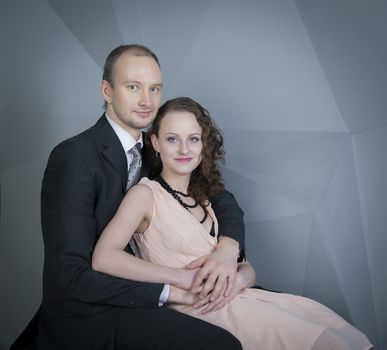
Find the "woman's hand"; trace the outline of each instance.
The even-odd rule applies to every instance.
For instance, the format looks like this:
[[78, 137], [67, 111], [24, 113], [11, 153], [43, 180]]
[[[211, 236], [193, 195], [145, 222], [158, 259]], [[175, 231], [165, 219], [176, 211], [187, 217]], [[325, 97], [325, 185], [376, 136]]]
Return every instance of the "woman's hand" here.
[[226, 297], [225, 294], [225, 288], [219, 297], [213, 301], [209, 301], [208, 298], [202, 299], [199, 302], [195, 303], [194, 308], [203, 308], [200, 313], [204, 314], [212, 311], [216, 311], [220, 309], [233, 299], [239, 294], [246, 288], [243, 278], [240, 273], [237, 272], [235, 282], [231, 291]]
[[209, 294], [212, 301], [216, 300], [221, 294], [229, 295], [233, 287], [236, 276], [237, 266], [237, 259], [239, 251], [239, 245], [235, 240], [222, 236], [214, 252], [195, 260], [185, 267], [189, 269], [195, 269], [200, 268], [195, 277], [192, 286], [192, 290], [194, 293], [198, 293], [201, 299], [204, 301]]
[[244, 289], [253, 286], [256, 280], [255, 272], [253, 267], [247, 262], [243, 262], [238, 265], [238, 269], [233, 287], [228, 295], [225, 293], [226, 289], [225, 287], [222, 292], [218, 298], [214, 300], [208, 299], [208, 297], [197, 302], [194, 306], [196, 308], [204, 308], [200, 311], [204, 314], [209, 312], [218, 310], [225, 306], [229, 302], [237, 295], [241, 293]]

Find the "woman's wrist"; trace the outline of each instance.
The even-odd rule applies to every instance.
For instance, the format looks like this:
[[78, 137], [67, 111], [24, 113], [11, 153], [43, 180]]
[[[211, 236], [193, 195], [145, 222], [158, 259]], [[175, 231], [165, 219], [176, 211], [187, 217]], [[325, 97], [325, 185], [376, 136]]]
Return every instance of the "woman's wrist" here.
[[171, 274], [170, 278], [171, 280], [169, 284], [170, 284], [181, 289], [189, 290], [191, 286], [192, 282], [193, 272], [189, 270], [181, 268], [171, 268]]

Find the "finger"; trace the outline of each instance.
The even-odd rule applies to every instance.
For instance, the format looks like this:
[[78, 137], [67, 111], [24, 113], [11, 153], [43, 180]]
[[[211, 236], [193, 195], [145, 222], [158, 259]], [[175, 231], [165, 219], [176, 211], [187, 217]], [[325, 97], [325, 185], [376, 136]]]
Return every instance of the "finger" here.
[[234, 286], [236, 277], [236, 273], [229, 275], [227, 281], [227, 287], [225, 291], [225, 295], [227, 298], [230, 294]]
[[201, 257], [192, 261], [192, 262], [185, 267], [188, 269], [193, 269], [197, 268], [202, 267], [205, 262], [207, 257], [206, 256], [202, 256], [204, 257]]
[[225, 298], [222, 294], [220, 297], [213, 302], [209, 302], [208, 305], [200, 312], [203, 314], [213, 311], [215, 311], [216, 306], [222, 302]]
[[206, 298], [205, 298], [196, 302], [193, 306], [195, 308], [200, 308], [207, 304], [209, 301], [209, 297], [208, 297]]
[[227, 286], [227, 278], [222, 276], [219, 276], [217, 280], [214, 288], [212, 292], [211, 293], [210, 300], [211, 302], [214, 301], [219, 298], [219, 296], [224, 294]]
[[207, 278], [202, 289], [202, 290], [199, 295], [200, 298], [203, 298], [209, 294], [214, 288], [216, 281], [218, 277], [218, 274], [212, 273], [207, 277]]
[[225, 306], [232, 298], [228, 297], [226, 298], [225, 298], [214, 307], [213, 311], [215, 311], [219, 310]]
[[198, 293], [202, 292], [202, 286], [205, 282], [205, 281], [208, 276], [208, 272], [206, 269], [202, 268], [202, 269], [198, 271], [192, 283], [191, 290], [194, 293]]
[[194, 293], [197, 294], [199, 294], [202, 290], [203, 289], [203, 285], [200, 285], [200, 286], [196, 288]]

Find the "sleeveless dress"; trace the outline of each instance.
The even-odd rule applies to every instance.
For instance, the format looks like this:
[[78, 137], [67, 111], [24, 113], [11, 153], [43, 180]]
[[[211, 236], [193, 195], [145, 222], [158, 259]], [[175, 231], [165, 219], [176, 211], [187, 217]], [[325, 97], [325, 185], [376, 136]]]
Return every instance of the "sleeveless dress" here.
[[[277, 293], [257, 289], [247, 288], [228, 303], [222, 309], [202, 315], [199, 310], [189, 306], [175, 305], [169, 305], [170, 308], [201, 319], [227, 330], [240, 340], [244, 350], [272, 349], [277, 350], [287, 349], [292, 350], [326, 350], [373, 349], [367, 337], [330, 309], [315, 301], [304, 297], [283, 293]], [[211, 236], [201, 223], [156, 182], [144, 177], [139, 183], [150, 186], [154, 198], [152, 219], [146, 231], [142, 234], [135, 234], [134, 239], [144, 259], [160, 265], [178, 268], [183, 268], [193, 260], [197, 258], [212, 252], [217, 243], [216, 237]], [[217, 232], [217, 222], [213, 211], [209, 205], [208, 211], [215, 225], [215, 232]]]

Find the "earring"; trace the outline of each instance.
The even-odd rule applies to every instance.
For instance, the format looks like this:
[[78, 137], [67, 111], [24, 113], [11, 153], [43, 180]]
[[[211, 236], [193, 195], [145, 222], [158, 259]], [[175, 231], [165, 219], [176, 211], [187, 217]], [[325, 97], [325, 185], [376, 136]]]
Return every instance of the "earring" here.
[[158, 160], [160, 157], [160, 155], [158, 151], [156, 149], [155, 152], [155, 156]]

